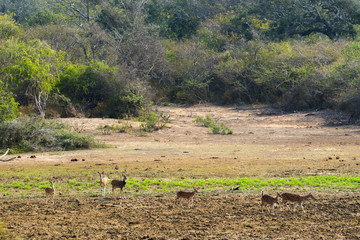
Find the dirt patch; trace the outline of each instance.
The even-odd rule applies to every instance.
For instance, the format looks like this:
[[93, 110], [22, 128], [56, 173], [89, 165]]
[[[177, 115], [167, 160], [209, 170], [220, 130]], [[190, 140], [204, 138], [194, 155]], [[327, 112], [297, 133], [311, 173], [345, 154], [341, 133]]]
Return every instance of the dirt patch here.
[[[103, 134], [98, 130], [99, 126], [118, 124], [117, 119], [87, 119], [75, 118], [58, 120], [68, 123], [77, 131], [95, 136], [95, 138], [112, 146], [111, 148], [65, 152], [36, 153], [36, 158], [30, 158], [32, 154], [20, 154], [20, 158], [10, 162], [1, 163], [1, 171], [18, 172], [23, 177], [27, 170], [35, 168], [44, 169], [39, 176], [46, 178], [59, 169], [70, 174], [58, 179], [63, 182], [69, 177], [73, 178], [85, 171], [93, 175], [97, 180], [97, 171], [105, 171], [110, 177], [121, 176], [121, 172], [126, 171], [133, 178], [227, 178], [260, 176], [266, 178], [323, 175], [360, 175], [360, 127], [351, 125], [337, 126], [347, 118], [336, 113], [327, 111], [304, 112], [285, 114], [265, 106], [244, 107], [240, 108], [208, 106], [201, 105], [187, 108], [171, 107], [157, 109], [171, 114], [172, 122], [163, 130], [139, 137], [136, 132]], [[0, 219], [4, 221], [9, 230], [9, 236], [27, 239], [241, 239], [360, 239], [360, 215], [359, 192], [347, 193], [336, 193], [314, 192], [318, 199], [305, 204], [306, 213], [286, 210], [280, 213], [277, 208], [275, 217], [260, 211], [260, 198], [258, 193], [228, 193], [220, 190], [217, 194], [202, 193], [196, 195], [193, 208], [188, 208], [173, 204], [175, 193], [145, 194], [130, 191], [121, 199], [104, 198], [97, 196], [90, 197], [57, 196], [55, 204], [46, 204], [45, 199], [35, 197], [25, 199], [0, 198]], [[204, 117], [208, 115], [219, 122], [225, 122], [233, 130], [234, 134], [225, 136], [210, 134], [206, 128], [197, 126], [193, 121], [199, 116]], [[1, 180], [11, 183], [12, 179], [7, 179], [4, 174]], [[300, 189], [288, 189], [295, 192]]]
[[1, 217], [6, 220], [10, 233], [10, 237], [20, 237], [26, 239], [360, 239], [360, 214], [359, 195], [353, 194], [317, 194], [318, 200], [304, 204], [306, 212], [298, 211], [294, 212], [286, 209], [281, 212], [275, 208], [275, 216], [270, 215], [267, 211], [261, 212], [259, 195], [250, 194], [224, 194], [219, 196], [209, 195], [199, 195], [195, 197], [194, 206], [187, 209], [187, 203], [174, 205], [174, 195], [158, 195], [160, 196], [150, 195], [126, 196], [121, 199], [114, 199], [97, 197], [57, 198], [55, 204], [45, 204], [45, 199], [11, 200], [1, 200]]

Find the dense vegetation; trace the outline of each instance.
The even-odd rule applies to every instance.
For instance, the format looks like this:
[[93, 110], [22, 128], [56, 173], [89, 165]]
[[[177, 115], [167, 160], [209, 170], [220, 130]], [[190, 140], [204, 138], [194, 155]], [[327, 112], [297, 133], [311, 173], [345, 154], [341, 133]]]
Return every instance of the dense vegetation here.
[[301, 110], [339, 107], [351, 114], [354, 121], [360, 116], [360, 9], [360, 2], [356, 0], [211, 0], [49, 0], [3, 0], [0, 6], [0, 121], [15, 119], [22, 113], [37, 112], [41, 117], [52, 116], [74, 116], [80, 114], [91, 117], [112, 117], [135, 116], [150, 103], [176, 102], [190, 104], [204, 102], [227, 104], [267, 103], [276, 105], [286, 110]]

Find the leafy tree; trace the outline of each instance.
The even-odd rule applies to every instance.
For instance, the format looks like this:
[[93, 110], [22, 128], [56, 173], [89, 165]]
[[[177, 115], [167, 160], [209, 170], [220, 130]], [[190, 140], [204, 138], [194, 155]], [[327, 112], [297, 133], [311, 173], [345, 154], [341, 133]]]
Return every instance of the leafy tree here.
[[64, 54], [60, 52], [58, 53], [50, 48], [46, 43], [39, 41], [31, 41], [26, 43], [13, 39], [9, 39], [4, 45], [0, 47], [0, 57], [6, 62], [0, 70], [0, 73], [3, 73], [10, 89], [14, 91], [17, 101], [21, 102], [21, 98], [26, 97], [30, 98], [32, 102], [36, 107], [41, 117], [45, 117], [46, 103], [50, 92], [59, 77], [57, 77], [59, 65], [63, 60]]
[[11, 37], [16, 37], [21, 31], [19, 25], [16, 24], [14, 19], [13, 18], [13, 14], [8, 15], [8, 14], [1, 15], [0, 13], [0, 38], [1, 40], [10, 38]]
[[320, 33], [325, 35], [332, 39], [336, 39], [349, 36], [353, 38], [356, 34], [354, 24], [360, 24], [360, 2], [355, 0], [289, 0], [285, 1], [281, 0], [256, 0], [249, 6], [245, 6], [251, 16], [258, 17], [270, 21], [270, 28], [268, 32], [274, 38], [279, 38], [281, 39], [291, 37], [296, 35], [307, 36], [313, 33]]
[[117, 117], [122, 117], [125, 115], [137, 115], [139, 110], [144, 106], [144, 98], [140, 91], [140, 87], [127, 82], [127, 76], [118, 69], [114, 67], [110, 67], [102, 62], [91, 62], [87, 66], [85, 65], [69, 64], [60, 75], [60, 80], [57, 84], [57, 87], [61, 93], [70, 98], [73, 103], [80, 108], [88, 116], [96, 116], [100, 117], [104, 116]]
[[14, 13], [14, 14], [13, 18], [19, 23], [23, 23], [27, 21], [33, 14], [37, 12], [37, 10], [46, 2], [43, 0], [2, 0], [0, 3], [0, 12], [4, 13], [8, 13], [9, 12]]
[[11, 120], [16, 118], [19, 114], [18, 109], [18, 103], [16, 102], [15, 101], [11, 93], [7, 91], [7, 89], [4, 83], [0, 80], [0, 122], [7, 120]]
[[167, 90], [170, 99], [186, 103], [196, 103], [209, 100], [209, 86], [211, 82], [212, 67], [215, 57], [211, 51], [207, 51], [202, 44], [192, 41], [186, 41], [181, 43], [173, 41], [167, 44], [167, 49], [166, 53], [167, 65], [169, 67], [168, 80], [165, 86]]
[[200, 10], [199, 5], [197, 1], [187, 0], [177, 0], [166, 2], [167, 1], [152, 0], [147, 6], [147, 12], [148, 16], [146, 21], [150, 23], [155, 23], [159, 25], [161, 29], [161, 35], [165, 37], [179, 39], [186, 38], [192, 36], [195, 32], [200, 23], [200, 19], [199, 14]]
[[57, 87], [61, 93], [68, 97], [75, 103], [80, 104], [85, 112], [96, 107], [98, 103], [103, 101], [108, 98], [112, 90], [110, 87], [110, 83], [115, 81], [117, 75], [116, 68], [112, 68], [101, 62], [90, 62], [89, 66], [84, 65], [80, 65], [72, 64], [68, 65], [60, 75], [60, 80], [57, 84]]

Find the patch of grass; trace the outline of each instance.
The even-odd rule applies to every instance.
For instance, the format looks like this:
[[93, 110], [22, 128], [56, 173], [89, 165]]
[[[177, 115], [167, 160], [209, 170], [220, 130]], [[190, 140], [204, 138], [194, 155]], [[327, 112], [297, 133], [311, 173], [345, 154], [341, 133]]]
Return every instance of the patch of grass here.
[[145, 132], [150, 132], [157, 131], [166, 127], [167, 124], [170, 123], [170, 115], [166, 113], [162, 112], [155, 112], [150, 110], [146, 111], [145, 110], [141, 112], [139, 117], [131, 118], [135, 121], [141, 122], [140, 127], [140, 133]]
[[[156, 192], [172, 192], [180, 190], [192, 190], [193, 187], [200, 187], [202, 192], [217, 193], [227, 191], [236, 188], [238, 192], [244, 192], [259, 191], [262, 189], [275, 189], [279, 191], [293, 189], [300, 191], [308, 189], [313, 189], [319, 191], [359, 191], [360, 187], [360, 175], [348, 175], [336, 176], [337, 175], [326, 176], [320, 175], [318, 176], [291, 177], [285, 178], [267, 178], [253, 177], [231, 178], [209, 178], [205, 179], [201, 178], [194, 179], [186, 178], [163, 178], [133, 177], [129, 178], [125, 188], [129, 192], [136, 194], [142, 194]], [[35, 197], [44, 195], [44, 189], [51, 186], [48, 180], [55, 176], [55, 187], [63, 196], [70, 195], [99, 195], [101, 191], [98, 177], [96, 173], [97, 170], [76, 168], [59, 167], [50, 171], [43, 169], [28, 169], [27, 174], [24, 174], [20, 171], [14, 170], [2, 171], [0, 177], [0, 190], [2, 195], [7, 198], [21, 198], [30, 196]], [[107, 194], [110, 187], [110, 185], [107, 189]]]
[[233, 133], [233, 132], [226, 124], [222, 122], [220, 123], [216, 123], [211, 117], [207, 115], [206, 118], [198, 117], [193, 121], [197, 124], [211, 129], [211, 133], [216, 134], [228, 135]]
[[128, 181], [127, 189], [138, 188], [148, 190], [153, 188], [165, 190], [190, 189], [193, 187], [200, 187], [205, 190], [220, 189], [218, 188], [229, 189], [236, 187], [241, 191], [258, 190], [263, 188], [270, 187], [277, 189], [294, 187], [299, 188], [303, 187], [304, 188], [327, 189], [340, 190], [356, 190], [360, 188], [360, 176], [313, 176], [315, 177], [285, 178], [272, 179], [254, 178], [219, 179], [152, 179], [140, 180], [132, 179]]
[[129, 123], [127, 122], [123, 122], [119, 120], [118, 123], [120, 124], [104, 125], [106, 126], [100, 125], [96, 128], [101, 131], [103, 132], [101, 133], [105, 135], [109, 135], [112, 133], [121, 133], [130, 132], [133, 130], [133, 126]]

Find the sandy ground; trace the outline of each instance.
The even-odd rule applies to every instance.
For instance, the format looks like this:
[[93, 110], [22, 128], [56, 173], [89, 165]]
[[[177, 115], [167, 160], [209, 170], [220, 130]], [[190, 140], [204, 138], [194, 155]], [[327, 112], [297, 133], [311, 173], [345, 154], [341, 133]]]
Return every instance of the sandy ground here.
[[[190, 107], [159, 107], [158, 110], [171, 114], [172, 122], [164, 129], [145, 136], [138, 136], [136, 132], [103, 134], [98, 130], [99, 126], [118, 124], [118, 119], [64, 119], [58, 120], [71, 124], [75, 130], [84, 133], [94, 135], [97, 139], [113, 146], [111, 148], [66, 152], [36, 153], [36, 158], [30, 158], [30, 154], [22, 154], [14, 161], [0, 164], [3, 170], [18, 168], [25, 170], [33, 166], [51, 168], [55, 166], [85, 168], [97, 169], [115, 175], [114, 166], [118, 166], [121, 171], [126, 171], [132, 177], [166, 178], [170, 177], [197, 178], [220, 177], [228, 178], [260, 176], [264, 178], [298, 176], [360, 174], [360, 126], [340, 125], [346, 121], [346, 117], [332, 111], [319, 111], [285, 114], [266, 106], [238, 107], [222, 107], [201, 105]], [[120, 199], [97, 197], [57, 196], [55, 204], [45, 203], [44, 198], [15, 199], [0, 198], [0, 217], [5, 223], [8, 229], [10, 238], [37, 239], [249, 239], [360, 239], [360, 203], [359, 192], [314, 192], [317, 199], [305, 203], [305, 213], [299, 210], [295, 212], [285, 209], [281, 213], [277, 207], [274, 217], [267, 212], [262, 213], [260, 207], [260, 197], [258, 193], [237, 193], [223, 192], [219, 194], [200, 193], [195, 196], [193, 208], [174, 204], [174, 193], [164, 193], [159, 195], [128, 192]], [[193, 122], [198, 116], [208, 116], [221, 122], [225, 122], [235, 133], [226, 136], [209, 134], [206, 128], [197, 126]], [[81, 161], [70, 162], [75, 158]]]

